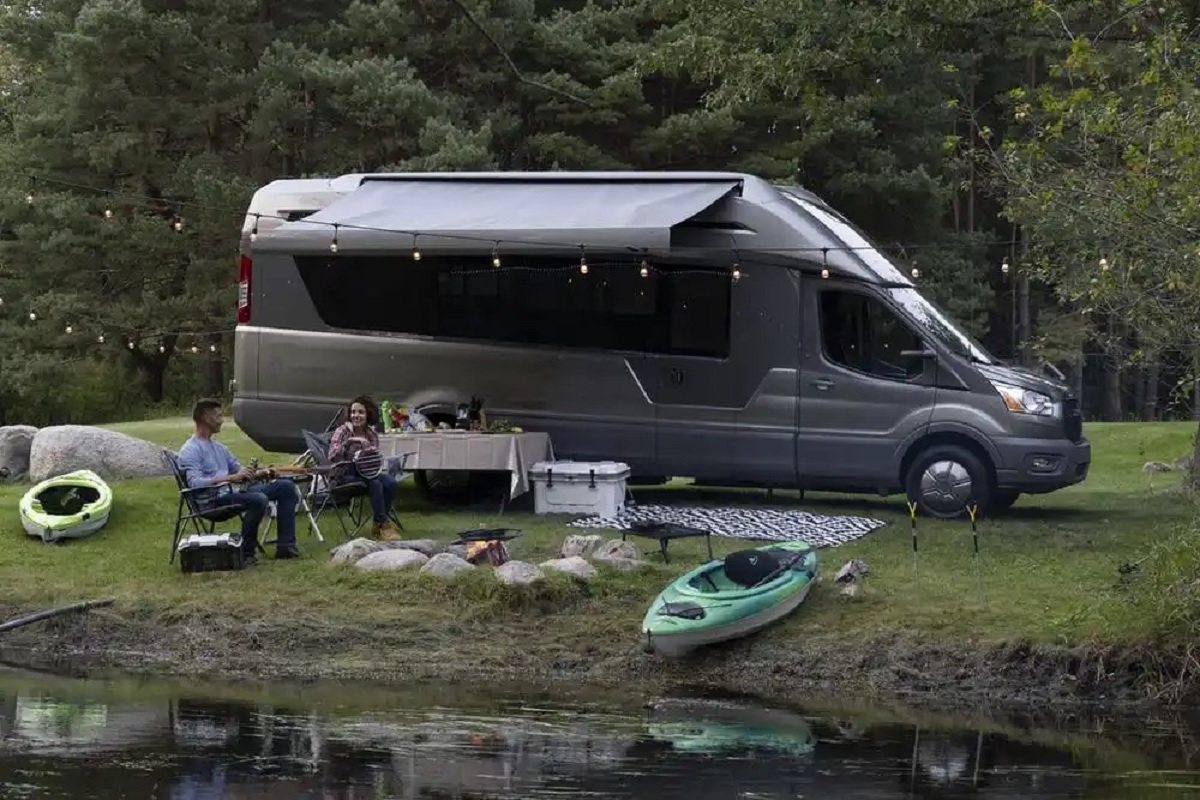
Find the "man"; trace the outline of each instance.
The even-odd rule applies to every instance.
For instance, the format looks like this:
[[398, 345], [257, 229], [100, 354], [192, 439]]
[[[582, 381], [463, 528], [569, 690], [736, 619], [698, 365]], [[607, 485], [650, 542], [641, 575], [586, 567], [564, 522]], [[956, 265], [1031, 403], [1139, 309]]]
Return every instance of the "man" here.
[[298, 499], [296, 487], [292, 481], [283, 479], [252, 484], [239, 491], [233, 484], [248, 482], [257, 477], [252, 470], [244, 467], [225, 446], [212, 438], [223, 427], [223, 411], [219, 400], [201, 399], [194, 406], [192, 415], [195, 425], [195, 432], [180, 449], [178, 460], [189, 487], [195, 489], [211, 488], [212, 492], [197, 492], [197, 499], [202, 505], [221, 506], [235, 505], [242, 508], [242, 551], [247, 564], [256, 564], [258, 527], [271, 501], [276, 503], [278, 532], [275, 555], [277, 559], [295, 558], [300, 555], [296, 546], [295, 511]]

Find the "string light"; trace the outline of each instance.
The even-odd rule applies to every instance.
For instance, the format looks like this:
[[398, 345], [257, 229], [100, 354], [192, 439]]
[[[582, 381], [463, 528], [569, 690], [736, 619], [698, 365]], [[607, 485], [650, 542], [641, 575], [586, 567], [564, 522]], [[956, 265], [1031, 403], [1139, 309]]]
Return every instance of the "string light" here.
[[199, 352], [199, 348], [197, 346], [193, 345], [190, 349], [193, 354], [195, 354]]
[[913, 279], [918, 279], [920, 276], [920, 270], [915, 267], [911, 271], [911, 275]]
[[332, 253], [338, 253], [338, 236], [339, 224], [334, 222], [332, 239], [330, 243], [329, 248]]
[[741, 274], [740, 267], [736, 261], [733, 266], [732, 273], [732, 282], [736, 283], [740, 280]]
[[178, 233], [182, 232], [183, 226], [183, 221], [182, 217], [176, 214], [174, 218], [173, 225], [174, 231]]
[[258, 227], [260, 215], [258, 214], [254, 214], [254, 221], [249, 236], [251, 244], [257, 241], [258, 235]]
[[498, 252], [499, 242], [496, 242], [492, 250], [492, 266], [495, 268], [500, 268], [501, 264], [501, 260]]
[[36, 321], [37, 317], [36, 313], [30, 310], [29, 315], [29, 319], [32, 321]]
[[111, 208], [105, 208], [104, 215], [105, 219], [111, 220], [113, 216], [113, 212]]
[[585, 251], [585, 246], [580, 244], [581, 253], [579, 265], [580, 274], [587, 275], [588, 273], [588, 266]]
[[65, 326], [65, 331], [68, 335], [73, 333], [73, 326], [69, 324]]
[[418, 248], [417, 243], [417, 234], [413, 233], [412, 253], [412, 257], [414, 261], [421, 261], [421, 254]]
[[31, 189], [26, 196], [26, 201], [28, 205], [33, 205], [34, 201], [34, 195]]
[[1010, 270], [1010, 266], [1007, 257], [1005, 257], [1001, 265], [1001, 270], [1002, 274], [1008, 274]]
[[641, 262], [640, 271], [640, 277], [644, 278], [648, 277], [649, 273], [649, 266], [647, 261], [643, 259]]
[[1109, 263], [1107, 259], [1102, 257], [1099, 262], [1099, 266], [1102, 271], [1107, 271], [1109, 268]]
[[830, 274], [829, 270], [827, 266], [828, 248], [822, 248], [822, 262], [823, 266], [820, 274], [822, 279], [829, 279]]
[[101, 344], [105, 343], [105, 337], [103, 334], [99, 334], [96, 338], [97, 342]]

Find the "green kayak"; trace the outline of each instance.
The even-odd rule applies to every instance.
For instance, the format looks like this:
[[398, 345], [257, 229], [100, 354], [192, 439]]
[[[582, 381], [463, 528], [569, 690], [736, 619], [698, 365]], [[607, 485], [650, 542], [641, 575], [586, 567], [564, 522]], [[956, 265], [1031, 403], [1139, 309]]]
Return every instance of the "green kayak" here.
[[752, 634], [788, 615], [805, 599], [818, 573], [817, 555], [807, 542], [788, 541], [735, 552], [697, 567], [671, 582], [650, 605], [643, 622], [644, 651], [669, 656], [681, 656], [699, 647]]

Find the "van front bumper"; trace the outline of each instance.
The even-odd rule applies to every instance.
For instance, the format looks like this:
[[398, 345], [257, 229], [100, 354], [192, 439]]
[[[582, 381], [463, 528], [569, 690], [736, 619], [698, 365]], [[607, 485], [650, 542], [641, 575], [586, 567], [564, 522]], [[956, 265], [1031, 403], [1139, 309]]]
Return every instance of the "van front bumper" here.
[[1009, 439], [995, 442], [1001, 461], [997, 466], [997, 487], [1002, 490], [1033, 494], [1050, 492], [1082, 482], [1088, 475], [1091, 459], [1091, 446], [1089, 441], [1071, 442], [1067, 440], [1037, 439]]

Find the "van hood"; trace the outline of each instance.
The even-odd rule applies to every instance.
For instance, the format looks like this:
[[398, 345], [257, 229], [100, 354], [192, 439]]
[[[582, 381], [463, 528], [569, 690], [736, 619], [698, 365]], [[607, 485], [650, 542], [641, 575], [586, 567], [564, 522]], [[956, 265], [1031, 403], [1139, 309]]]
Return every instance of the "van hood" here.
[[990, 380], [1045, 394], [1055, 401], [1060, 401], [1074, 397], [1069, 384], [1022, 367], [1005, 365], [989, 365], [977, 364], [976, 367], [980, 374]]

